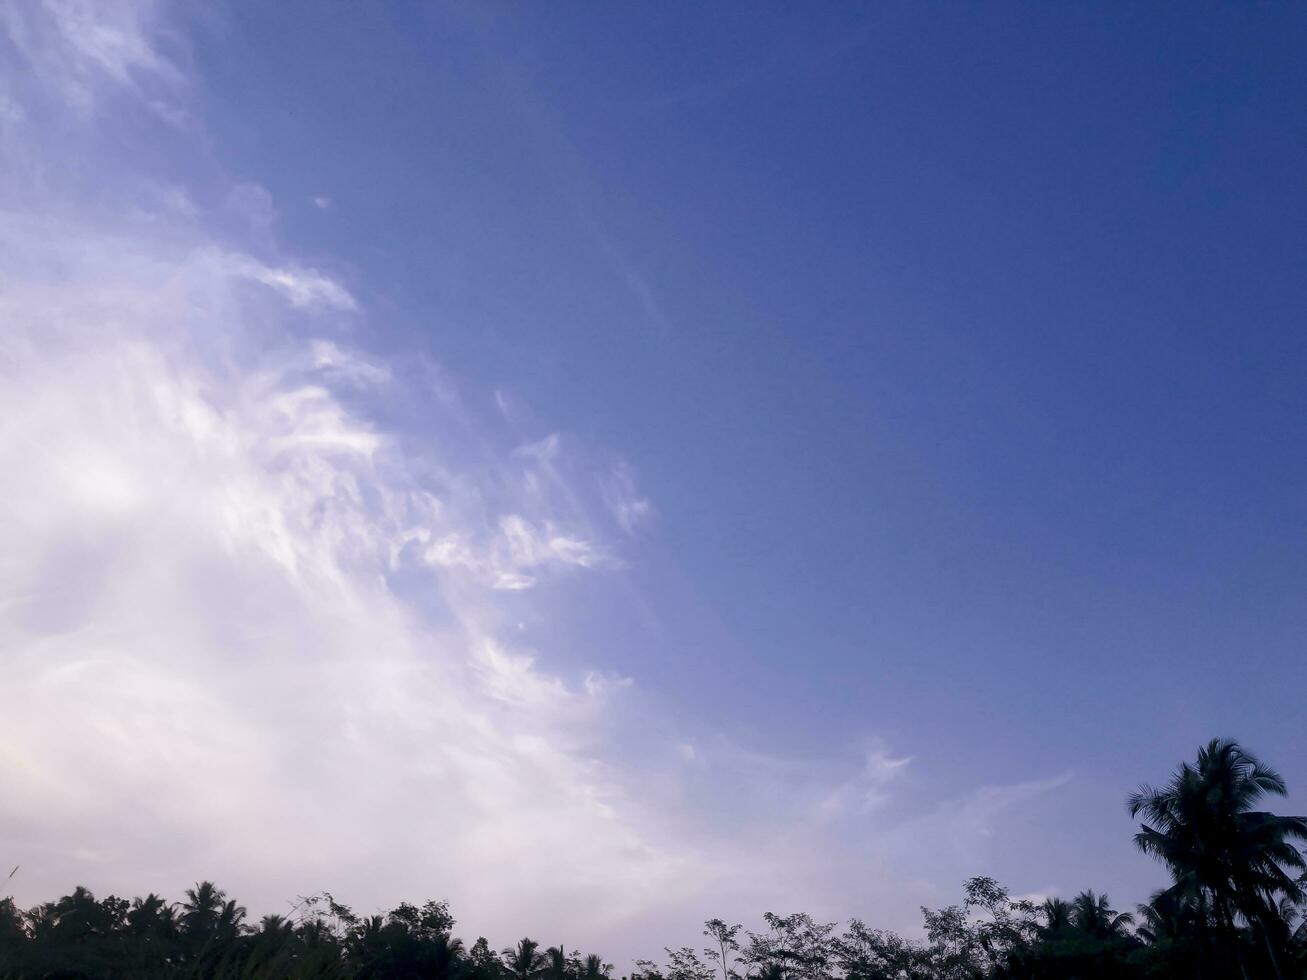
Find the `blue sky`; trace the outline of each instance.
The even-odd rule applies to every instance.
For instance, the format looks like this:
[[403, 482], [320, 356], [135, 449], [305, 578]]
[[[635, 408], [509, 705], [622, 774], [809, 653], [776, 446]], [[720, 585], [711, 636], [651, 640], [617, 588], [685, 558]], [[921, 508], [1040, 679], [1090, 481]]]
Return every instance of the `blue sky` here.
[[[1304, 134], [1307, 126], [1304, 13], [1288, 8], [773, 6], [227, 4], [213, 11], [126, 0], [112, 5], [31, 4], [5, 16], [5, 238], [10, 390], [9, 495], [33, 501], [9, 532], [25, 558], [6, 574], [11, 694], [88, 714], [91, 736], [120, 725], [136, 692], [181, 683], [198, 698], [237, 661], [249, 670], [201, 701], [250, 747], [299, 752], [273, 703], [312, 719], [353, 750], [399, 757], [343, 825], [359, 832], [395, 810], [453, 810], [429, 859], [379, 875], [360, 870], [386, 853], [325, 835], [334, 873], [279, 840], [279, 862], [240, 864], [238, 842], [183, 808], [147, 818], [178, 833], [178, 854], [229, 862], [233, 889], [264, 904], [319, 885], [379, 903], [425, 891], [448, 895], [475, 928], [563, 927], [633, 953], [693, 939], [708, 914], [742, 918], [785, 904], [907, 928], [918, 905], [951, 902], [964, 875], [990, 872], [1023, 894], [1106, 888], [1122, 905], [1142, 900], [1163, 874], [1133, 852], [1122, 798], [1219, 733], [1239, 737], [1301, 785], [1307, 438]], [[4, 842], [51, 857], [25, 888], [166, 886], [224, 869], [154, 867], [125, 845], [77, 846], [57, 827], [33, 830], [40, 807], [76, 806], [32, 790]], [[341, 792], [336, 776], [272, 769], [234, 782], [230, 806], [281, 793], [317, 805]], [[130, 556], [158, 546], [158, 503], [190, 530], [165, 593]], [[101, 669], [150, 677], [119, 695], [57, 684], [87, 667], [86, 636], [98, 630]], [[77, 762], [31, 749], [22, 771], [76, 782]], [[297, 683], [335, 672], [389, 677], [371, 693]], [[322, 649], [323, 616], [368, 611]], [[147, 731], [163, 740], [195, 738], [164, 711]], [[133, 392], [166, 390], [183, 409], [140, 408]], [[51, 498], [91, 445], [102, 462]], [[576, 832], [541, 844], [531, 830], [552, 819]], [[91, 397], [100, 377], [118, 378], [121, 403]], [[560, 869], [580, 881], [540, 912]], [[483, 814], [502, 806], [521, 817], [489, 831]], [[495, 889], [520, 891], [520, 906], [497, 910]], [[506, 840], [524, 878], [497, 869]], [[308, 566], [341, 595], [306, 589]], [[540, 795], [575, 801], [580, 814], [541, 805]], [[128, 638], [172, 638], [148, 656]], [[410, 814], [396, 824], [418, 838], [430, 830]], [[116, 773], [130, 738], [101, 761]], [[60, 341], [43, 317], [56, 297]]]

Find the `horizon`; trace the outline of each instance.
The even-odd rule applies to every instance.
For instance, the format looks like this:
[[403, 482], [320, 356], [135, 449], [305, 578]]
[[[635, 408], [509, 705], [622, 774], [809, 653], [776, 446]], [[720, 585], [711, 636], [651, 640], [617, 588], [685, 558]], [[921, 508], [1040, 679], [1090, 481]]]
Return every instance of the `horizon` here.
[[21, 867], [8, 889], [24, 908], [72, 889], [172, 895], [210, 878], [260, 914], [324, 889], [364, 910], [443, 898], [468, 937], [561, 939], [620, 963], [689, 942], [712, 916], [753, 925], [766, 910], [920, 932], [920, 908], [953, 905], [966, 879], [990, 875], [1020, 897], [1105, 892], [1125, 910], [1147, 900], [1166, 872], [1135, 849], [1127, 793], [1163, 780], [1212, 736], [1233, 737], [1284, 772], [1284, 813], [1307, 812], [1303, 728], [1307, 499], [1307, 242], [1305, 14], [1300, 10], [881, 6], [381, 4], [30, 0], [0, 10], [0, 443], [4, 464], [0, 859]]

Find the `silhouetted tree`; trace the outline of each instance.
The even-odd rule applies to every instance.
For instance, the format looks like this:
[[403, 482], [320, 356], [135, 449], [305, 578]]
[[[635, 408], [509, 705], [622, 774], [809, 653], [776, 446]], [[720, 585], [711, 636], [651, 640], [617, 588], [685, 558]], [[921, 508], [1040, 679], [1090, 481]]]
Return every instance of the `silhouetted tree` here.
[[504, 966], [491, 949], [486, 937], [479, 937], [468, 952], [467, 963], [467, 971], [469, 980], [502, 980], [504, 973]]
[[1072, 908], [1070, 903], [1057, 897], [1049, 897], [1043, 902], [1039, 909], [1044, 921], [1040, 928], [1041, 934], [1045, 939], [1064, 932], [1072, 927]]
[[602, 957], [597, 954], [588, 954], [581, 963], [581, 968], [578, 975], [583, 980], [607, 980], [612, 968], [611, 964], [604, 963]]
[[546, 948], [544, 955], [544, 962], [539, 974], [546, 980], [568, 980], [575, 977], [577, 971], [569, 969], [569, 962], [565, 951], [562, 946]]
[[[1284, 794], [1283, 779], [1236, 744], [1215, 740], [1160, 789], [1144, 787], [1129, 799], [1131, 814], [1144, 817], [1136, 842], [1170, 869], [1172, 883], [1138, 908], [1138, 928], [1102, 894], [1088, 888], [1069, 901], [1052, 896], [1038, 905], [1015, 897], [991, 877], [966, 880], [961, 903], [922, 911], [925, 939], [913, 940], [851, 920], [842, 932], [803, 913], [763, 915], [764, 930], [754, 933], [716, 918], [703, 923], [710, 948], [668, 947], [664, 964], [639, 959], [629, 980], [1157, 980], [1161, 978], [1307, 980], [1307, 925], [1303, 920], [1304, 862], [1296, 844], [1307, 839], [1307, 821], [1253, 809], [1262, 798]], [[599, 956], [541, 946], [529, 937], [496, 955], [483, 936], [469, 950], [452, 934], [455, 922], [446, 902], [402, 903], [384, 915], [358, 916], [327, 892], [299, 898], [288, 915], [268, 915], [248, 926], [245, 908], [208, 881], [200, 881], [175, 905], [154, 894], [128, 901], [111, 895], [101, 900], [84, 887], [23, 912], [9, 899], [0, 899], [0, 980], [585, 980], [607, 980], [612, 967]]]
[[713, 945], [704, 950], [705, 956], [711, 961], [717, 964], [717, 968], [721, 971], [722, 980], [734, 980], [738, 975], [733, 967], [740, 949], [738, 938], [742, 926], [738, 924], [728, 926], [722, 919], [714, 918], [704, 922], [703, 935], [711, 940]]
[[513, 980], [533, 980], [545, 966], [545, 957], [536, 941], [529, 938], [523, 938], [513, 947], [506, 948], [502, 951], [501, 956], [505, 970]]
[[1307, 817], [1277, 815], [1253, 809], [1267, 795], [1283, 796], [1288, 793], [1282, 776], [1235, 742], [1216, 738], [1200, 750], [1195, 764], [1183, 763], [1162, 789], [1144, 785], [1126, 801], [1131, 815], [1144, 817], [1134, 842], [1144, 852], [1161, 860], [1170, 870], [1177, 899], [1209, 901], [1222, 934], [1241, 972], [1247, 975], [1246, 959], [1237, 931], [1239, 917], [1261, 937], [1273, 976], [1283, 977], [1279, 961], [1289, 939], [1277, 910], [1281, 896], [1300, 903], [1304, 897], [1299, 877], [1307, 867], [1294, 842], [1307, 840]]
[[819, 923], [806, 914], [798, 912], [784, 917], [767, 911], [763, 917], [768, 930], [763, 933], [748, 932], [748, 941], [741, 953], [741, 959], [752, 969], [753, 975], [771, 980], [787, 980], [792, 977], [801, 980], [824, 980], [828, 975], [828, 966], [832, 952], [830, 938], [834, 928], [834, 923]]
[[1129, 913], [1119, 913], [1111, 907], [1107, 894], [1097, 894], [1091, 889], [1081, 892], [1071, 903], [1071, 921], [1074, 927], [1094, 938], [1101, 939], [1109, 939], [1127, 936], [1134, 917]]
[[225, 894], [209, 881], [201, 881], [193, 888], [186, 891], [184, 900], [181, 905], [180, 923], [184, 935], [193, 938], [207, 939], [212, 932], [224, 904]]

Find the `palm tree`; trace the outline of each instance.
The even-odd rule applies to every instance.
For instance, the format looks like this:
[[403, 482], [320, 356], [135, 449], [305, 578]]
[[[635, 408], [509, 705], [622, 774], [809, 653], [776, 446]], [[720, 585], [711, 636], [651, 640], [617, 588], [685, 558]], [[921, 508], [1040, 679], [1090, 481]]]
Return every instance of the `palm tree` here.
[[1131, 815], [1144, 817], [1135, 845], [1166, 864], [1173, 878], [1172, 890], [1182, 899], [1208, 898], [1219, 925], [1233, 947], [1242, 972], [1247, 975], [1237, 943], [1236, 916], [1241, 917], [1261, 934], [1276, 977], [1281, 975], [1273, 937], [1278, 937], [1278, 902], [1281, 896], [1300, 903], [1304, 892], [1294, 875], [1307, 867], [1294, 842], [1307, 840], [1307, 817], [1281, 816], [1253, 809], [1263, 797], [1288, 793], [1283, 778], [1236, 742], [1215, 738], [1199, 751], [1196, 764], [1183, 763], [1162, 789], [1144, 785], [1126, 800]]
[[505, 948], [502, 952], [505, 968], [514, 980], [533, 980], [545, 964], [545, 957], [539, 950], [539, 943], [529, 938], [524, 938], [514, 947]]
[[612, 968], [611, 964], [605, 964], [600, 956], [596, 954], [589, 954], [584, 958], [580, 975], [580, 980], [607, 980], [608, 975]]
[[57, 928], [64, 937], [70, 940], [75, 940], [105, 931], [104, 917], [102, 908], [90, 891], [84, 887], [78, 885], [72, 894], [60, 898], [54, 905], [54, 912], [57, 919]]
[[288, 935], [293, 933], [293, 924], [285, 917], [279, 914], [268, 914], [261, 918], [258, 931], [261, 935]]
[[25, 915], [28, 933], [33, 940], [39, 943], [45, 943], [53, 940], [58, 923], [58, 916], [54, 902], [46, 902], [31, 909]]
[[1204, 935], [1209, 925], [1210, 913], [1204, 896], [1192, 897], [1180, 895], [1173, 888], [1156, 891], [1151, 897], [1149, 903], [1136, 906], [1139, 924], [1135, 934], [1147, 944], [1154, 945], [1166, 941], [1175, 942], [1187, 939], [1200, 938]]
[[383, 933], [386, 924], [383, 915], [371, 915], [363, 918], [348, 930], [345, 937], [345, 945], [348, 955], [355, 960], [365, 960], [384, 944]]
[[1070, 928], [1072, 924], [1072, 907], [1070, 903], [1060, 898], [1053, 897], [1045, 900], [1040, 907], [1039, 911], [1043, 916], [1045, 921], [1041, 931], [1045, 937], [1064, 931]]
[[546, 980], [567, 980], [569, 972], [568, 963], [564, 949], [560, 946], [557, 947], [549, 947], [544, 954], [545, 959], [543, 973]]
[[154, 934], [168, 936], [175, 930], [175, 908], [154, 893], [149, 893], [143, 898], [134, 899], [130, 910], [127, 914], [127, 925], [133, 934]]
[[1119, 913], [1110, 906], [1110, 900], [1106, 894], [1097, 894], [1091, 889], [1080, 893], [1070, 904], [1070, 918], [1073, 925], [1078, 929], [1099, 939], [1111, 939], [1128, 935], [1128, 926], [1133, 923], [1133, 916], [1129, 913]]
[[446, 934], [438, 934], [427, 940], [427, 949], [424, 958], [424, 971], [422, 975], [435, 980], [439, 980], [459, 977], [463, 971], [465, 948], [461, 939], [451, 937]]
[[225, 893], [209, 881], [198, 882], [195, 888], [186, 890], [186, 900], [181, 903], [182, 912], [180, 921], [184, 931], [191, 936], [203, 936], [208, 934], [224, 912]]
[[152, 892], [142, 898], [135, 898], [126, 916], [126, 932], [136, 940], [131, 944], [137, 961], [135, 965], [141, 974], [147, 974], [150, 968], [156, 967], [169, 959], [173, 944], [177, 936], [176, 907]]
[[215, 924], [219, 934], [226, 938], [231, 938], [243, 931], [243, 922], [247, 912], [246, 907], [237, 905], [234, 900], [229, 900], [222, 905]]
[[23, 915], [11, 897], [0, 899], [0, 949], [26, 939]]

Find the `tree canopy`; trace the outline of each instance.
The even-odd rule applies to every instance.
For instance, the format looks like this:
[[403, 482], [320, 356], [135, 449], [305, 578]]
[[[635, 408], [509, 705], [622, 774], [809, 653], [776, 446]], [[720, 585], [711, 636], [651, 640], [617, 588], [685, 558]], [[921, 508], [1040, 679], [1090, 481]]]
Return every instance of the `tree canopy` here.
[[[1287, 794], [1283, 778], [1237, 742], [1213, 739], [1161, 787], [1144, 786], [1127, 798], [1128, 813], [1141, 821], [1134, 843], [1166, 868], [1171, 881], [1132, 913], [1115, 908], [1109, 896], [1089, 888], [1070, 898], [1016, 899], [992, 877], [966, 880], [960, 904], [923, 910], [922, 937], [910, 939], [852, 918], [843, 928], [802, 913], [764, 913], [758, 932], [716, 917], [703, 924], [704, 947], [666, 947], [662, 961], [639, 960], [627, 980], [1073, 980], [1190, 977], [1200, 980], [1307, 980], [1307, 932], [1303, 908], [1307, 866], [1297, 845], [1307, 840], [1307, 819], [1256, 809], [1268, 798]], [[402, 903], [386, 913], [361, 916], [326, 892], [297, 899], [288, 915], [269, 914], [251, 923], [247, 909], [210, 881], [201, 881], [174, 903], [154, 894], [129, 900], [110, 895], [100, 900], [83, 886], [60, 898], [23, 911], [11, 898], [0, 899], [0, 980], [187, 977], [202, 980], [334, 978], [461, 980], [610, 980], [614, 968], [600, 956], [523, 938], [495, 953], [485, 936], [468, 946], [453, 934], [456, 922], [446, 902]]]

